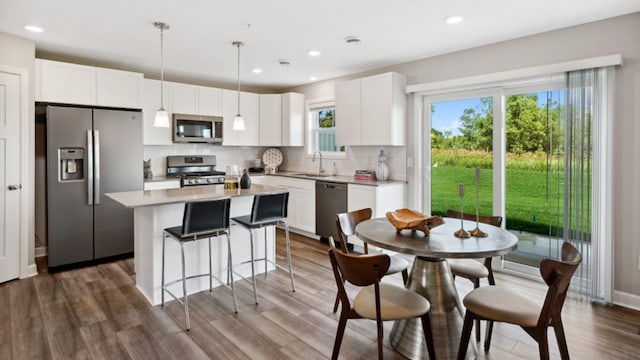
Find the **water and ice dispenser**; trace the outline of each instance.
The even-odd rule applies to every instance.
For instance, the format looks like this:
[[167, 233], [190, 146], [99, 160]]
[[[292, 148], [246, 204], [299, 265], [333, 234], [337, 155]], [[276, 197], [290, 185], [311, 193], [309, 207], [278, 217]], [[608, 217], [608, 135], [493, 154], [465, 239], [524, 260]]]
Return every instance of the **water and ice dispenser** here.
[[85, 148], [58, 148], [59, 182], [76, 181], [84, 180]]

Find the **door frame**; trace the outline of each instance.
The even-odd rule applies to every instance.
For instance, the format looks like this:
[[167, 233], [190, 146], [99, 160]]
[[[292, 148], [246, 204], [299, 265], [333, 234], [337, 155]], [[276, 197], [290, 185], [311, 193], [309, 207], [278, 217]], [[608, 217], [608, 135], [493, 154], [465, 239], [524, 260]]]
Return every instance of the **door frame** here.
[[0, 72], [6, 73], [18, 76], [20, 85], [19, 94], [20, 98], [19, 111], [20, 146], [19, 144], [20, 183], [22, 187], [19, 194], [20, 211], [19, 216], [19, 277], [24, 278], [37, 275], [37, 268], [35, 264], [34, 252], [35, 244], [28, 239], [34, 239], [33, 235], [35, 223], [35, 210], [33, 201], [34, 197], [34, 187], [30, 174], [33, 174], [33, 170], [35, 158], [33, 145], [34, 131], [34, 123], [29, 121], [29, 105], [30, 101], [29, 92], [29, 71], [26, 69], [0, 65]]

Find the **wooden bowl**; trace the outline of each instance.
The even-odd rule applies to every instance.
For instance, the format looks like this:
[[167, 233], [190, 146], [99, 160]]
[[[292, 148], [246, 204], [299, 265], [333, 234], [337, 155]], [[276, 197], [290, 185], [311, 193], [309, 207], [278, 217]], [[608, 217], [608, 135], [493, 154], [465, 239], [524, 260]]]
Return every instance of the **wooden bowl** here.
[[419, 212], [406, 208], [405, 208], [394, 211], [385, 213], [387, 218], [396, 229], [398, 233], [406, 229], [413, 231], [419, 230], [423, 232], [426, 237], [429, 233], [429, 229], [444, 223], [443, 219], [438, 216], [427, 216]]

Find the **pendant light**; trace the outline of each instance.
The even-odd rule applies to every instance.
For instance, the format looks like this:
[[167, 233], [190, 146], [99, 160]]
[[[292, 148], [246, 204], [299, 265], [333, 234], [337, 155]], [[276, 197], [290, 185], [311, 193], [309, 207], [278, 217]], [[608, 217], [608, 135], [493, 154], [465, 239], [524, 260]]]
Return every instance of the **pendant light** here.
[[238, 57], [237, 61], [238, 69], [238, 91], [237, 93], [238, 97], [237, 101], [238, 105], [238, 110], [237, 114], [234, 118], [233, 125], [233, 130], [238, 131], [245, 131], [245, 124], [244, 119], [240, 113], [240, 47], [244, 45], [241, 41], [234, 41], [232, 44], [237, 47], [238, 51]]
[[161, 104], [160, 108], [157, 110], [154, 122], [154, 127], [169, 127], [170, 125], [168, 113], [163, 106], [163, 93], [164, 87], [163, 83], [164, 79], [163, 74], [164, 70], [163, 65], [163, 36], [164, 30], [169, 30], [169, 25], [163, 22], [155, 22], [154, 25], [156, 28], [160, 29], [161, 35], [160, 43], [161, 67], [161, 82], [160, 86]]

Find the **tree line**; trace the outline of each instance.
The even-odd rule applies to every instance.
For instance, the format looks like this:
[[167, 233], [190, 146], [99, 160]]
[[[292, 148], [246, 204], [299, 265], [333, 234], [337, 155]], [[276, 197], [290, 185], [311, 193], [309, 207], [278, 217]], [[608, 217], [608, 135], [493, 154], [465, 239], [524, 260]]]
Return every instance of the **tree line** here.
[[[564, 134], [563, 122], [564, 112], [564, 105], [547, 97], [547, 105], [538, 103], [538, 93], [513, 95], [505, 97], [506, 133], [506, 152], [515, 154], [532, 153], [551, 153], [556, 154], [562, 151]], [[493, 142], [493, 119], [494, 105], [491, 97], [480, 98], [480, 104], [474, 108], [465, 109], [460, 117], [461, 125], [459, 129], [460, 135], [453, 136], [451, 131], [444, 132], [431, 128], [431, 146], [435, 149], [461, 149], [487, 151], [491, 151]], [[434, 112], [433, 105], [430, 112]]]

